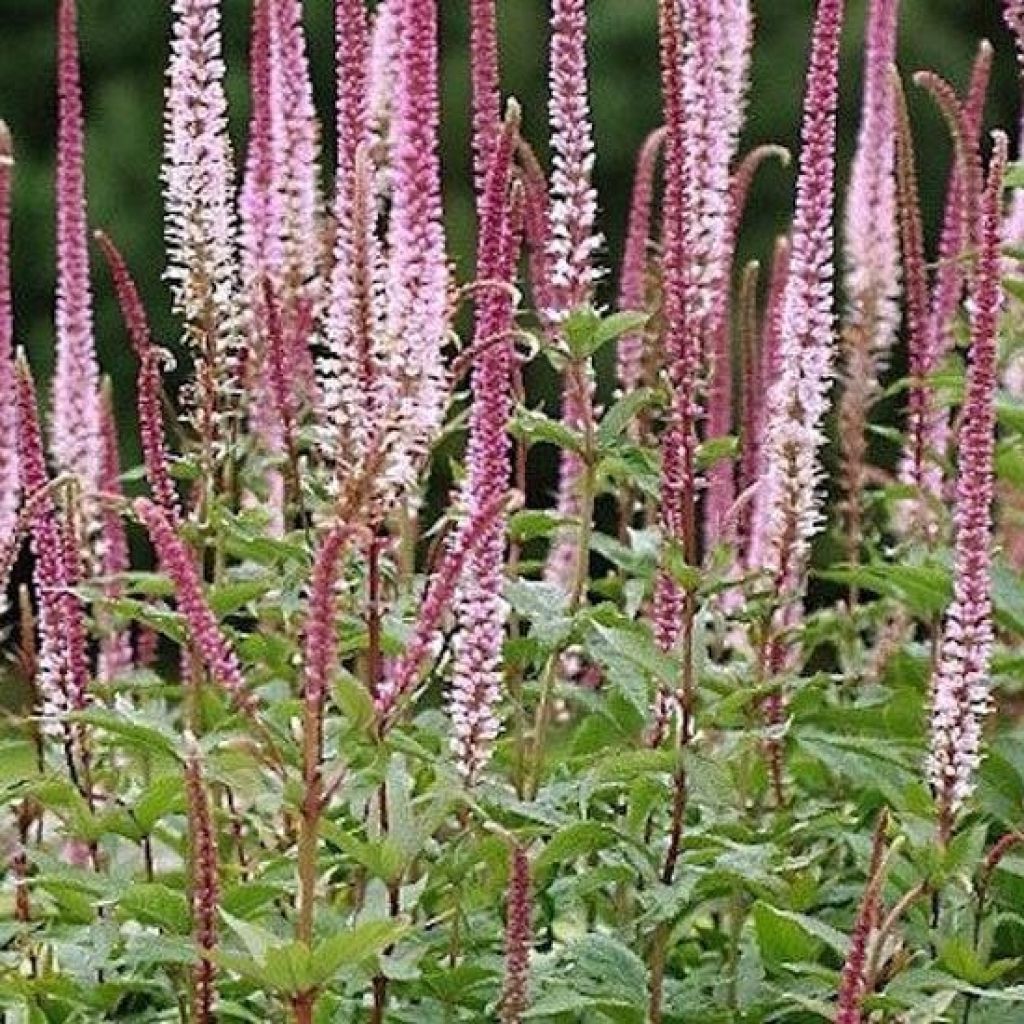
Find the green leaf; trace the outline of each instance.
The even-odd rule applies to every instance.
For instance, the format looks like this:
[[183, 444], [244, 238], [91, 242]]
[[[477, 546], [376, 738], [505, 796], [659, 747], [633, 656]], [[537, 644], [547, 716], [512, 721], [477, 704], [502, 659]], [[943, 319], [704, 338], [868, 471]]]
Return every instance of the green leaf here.
[[364, 683], [347, 671], [340, 671], [333, 685], [334, 701], [342, 711], [352, 728], [360, 732], [366, 732], [375, 720], [373, 701]]
[[183, 812], [186, 804], [184, 792], [183, 777], [179, 774], [169, 774], [157, 777], [145, 788], [136, 801], [133, 811], [133, 817], [144, 835], [151, 833], [154, 827], [161, 819], [170, 815]]
[[191, 927], [188, 903], [184, 894], [165, 885], [154, 883], [136, 883], [129, 887], [123, 894], [119, 903], [119, 911], [122, 916], [144, 924], [157, 927], [172, 935], [184, 936], [190, 933]]
[[336, 934], [316, 946], [312, 959], [311, 977], [315, 985], [321, 986], [327, 983], [342, 969], [357, 966], [375, 958], [400, 940], [410, 929], [404, 921], [388, 919], [360, 923], [353, 928]]
[[227, 582], [211, 588], [208, 593], [208, 600], [211, 608], [216, 616], [225, 617], [248, 605], [273, 590], [281, 582], [270, 577], [259, 577], [261, 578], [241, 579]]
[[755, 930], [762, 958], [766, 965], [777, 969], [785, 965], [803, 962], [815, 962], [821, 947], [821, 940], [809, 932], [798, 916], [775, 908], [759, 900], [753, 907]]
[[675, 660], [660, 650], [650, 633], [638, 627], [607, 627], [596, 621], [591, 621], [591, 628], [604, 640], [611, 645], [625, 658], [641, 669], [649, 673], [658, 681], [674, 688], [677, 684], [680, 676], [679, 667]]
[[604, 415], [598, 429], [598, 442], [600, 449], [608, 448], [628, 427], [636, 418], [639, 413], [656, 405], [660, 396], [656, 388], [644, 387], [630, 392], [616, 402]]
[[580, 434], [541, 412], [524, 408], [520, 408], [516, 413], [511, 425], [512, 433], [530, 445], [548, 443], [560, 448], [580, 454], [584, 451], [584, 440]]
[[609, 826], [599, 822], [588, 820], [573, 823], [556, 833], [546, 846], [536, 862], [537, 873], [541, 873], [562, 862], [573, 861], [614, 844], [619, 836], [616, 830]]

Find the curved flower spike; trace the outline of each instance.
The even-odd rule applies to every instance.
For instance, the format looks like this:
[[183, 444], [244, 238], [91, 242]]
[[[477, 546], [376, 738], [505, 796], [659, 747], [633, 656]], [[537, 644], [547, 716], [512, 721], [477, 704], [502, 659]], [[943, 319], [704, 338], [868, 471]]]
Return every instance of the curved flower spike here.
[[170, 474], [161, 408], [161, 355], [152, 342], [147, 314], [125, 260], [110, 238], [102, 232], [97, 232], [96, 237], [109, 266], [122, 315], [139, 364], [137, 379], [137, 406], [141, 444], [147, 478], [154, 497], [175, 524], [180, 523], [182, 517], [179, 499]]
[[139, 498], [134, 503], [134, 510], [149, 533], [162, 570], [171, 580], [174, 586], [180, 611], [188, 625], [190, 639], [214, 681], [224, 689], [238, 707], [250, 715], [255, 711], [256, 701], [249, 691], [237, 656], [224, 635], [204, 594], [193, 555], [163, 510], [149, 499]]
[[[637, 163], [622, 267], [618, 307], [622, 312], [637, 312], [647, 309], [652, 212], [657, 164], [665, 139], [665, 128], [659, 128], [648, 135], [641, 150]], [[619, 340], [617, 356], [617, 379], [623, 393], [629, 393], [639, 386], [643, 378], [645, 347], [645, 333], [641, 330], [623, 335]]]

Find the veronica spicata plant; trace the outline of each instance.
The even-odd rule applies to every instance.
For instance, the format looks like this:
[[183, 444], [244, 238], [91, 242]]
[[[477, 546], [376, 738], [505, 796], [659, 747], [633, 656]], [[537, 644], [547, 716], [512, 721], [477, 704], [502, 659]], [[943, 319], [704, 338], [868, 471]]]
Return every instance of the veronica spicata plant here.
[[[681, 1024], [1006, 1022], [1024, 1014], [1024, 734], [1020, 722], [1024, 626], [1023, 169], [984, 119], [993, 60], [1024, 46], [1024, 8], [1005, 3], [1006, 38], [982, 44], [968, 82], [901, 65], [901, 34], [915, 23], [897, 0], [811, 4], [798, 151], [756, 138], [757, 64], [777, 11], [745, 0], [654, 0], [636, 7], [660, 71], [662, 121], [640, 127], [633, 195], [598, 194], [601, 127], [592, 117], [591, 15], [587, 0], [550, 0], [547, 112], [503, 94], [503, 52], [516, 46], [494, 0], [467, 2], [470, 110], [444, 107], [441, 73], [456, 43], [440, 0], [335, 0], [334, 83], [316, 82], [302, 0], [256, 0], [250, 5], [247, 114], [230, 109], [220, 0], [172, 0], [161, 170], [166, 294], [143, 294], [120, 225], [90, 220], [79, 20], [91, 6], [62, 0], [56, 6], [55, 253], [55, 329], [23, 349], [10, 245], [40, 245], [18, 233], [16, 138], [0, 121], [0, 631], [5, 708], [0, 734], [0, 788], [5, 816], [0, 884], [0, 1009], [14, 1022], [443, 1022]], [[741, 264], [746, 216], [758, 174], [790, 180], [793, 218], [770, 250]], [[94, 295], [116, 299], [135, 368], [135, 390], [105, 381], [94, 338]], [[455, 259], [444, 202], [448, 180], [462, 174], [475, 195], [476, 259]], [[950, 129], [950, 159], [937, 158], [911, 115], [910, 89], [923, 91]], [[864, 55], [858, 117], [847, 118], [840, 94], [842, 53]], [[945, 196], [935, 237], [919, 200], [926, 175]], [[179, 336], [156, 339], [149, 318], [163, 304], [174, 310]], [[467, 125], [468, 152], [444, 152], [448, 119]], [[123, 437], [137, 436], [141, 467], [120, 464]], [[334, 86], [333, 132], [313, 97]], [[626, 235], [620, 267], [604, 238]]]

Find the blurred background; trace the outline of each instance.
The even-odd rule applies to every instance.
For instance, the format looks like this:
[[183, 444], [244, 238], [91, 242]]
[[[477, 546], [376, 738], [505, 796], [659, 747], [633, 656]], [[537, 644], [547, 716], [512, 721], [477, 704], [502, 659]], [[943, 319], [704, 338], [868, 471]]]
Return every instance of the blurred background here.
[[[122, 247], [137, 276], [159, 340], [176, 340], [164, 286], [159, 173], [163, 80], [170, 15], [170, 0], [79, 0], [88, 122], [88, 182], [91, 223], [109, 231]], [[17, 152], [14, 240], [16, 335], [44, 380], [53, 358], [53, 181], [55, 0], [0, 0], [0, 114], [12, 128]], [[608, 271], [603, 299], [612, 300], [636, 151], [659, 117], [655, 0], [590, 0], [593, 101], [598, 148], [597, 184], [600, 194]], [[928, 66], [962, 87], [980, 38], [988, 37], [997, 49], [996, 73], [987, 111], [988, 126], [1015, 126], [1019, 95], [1011, 41], [1001, 21], [1001, 0], [903, 0], [901, 62], [905, 74]], [[744, 147], [768, 141], [795, 146], [813, 0], [754, 0], [759, 20], [750, 113]], [[472, 272], [472, 198], [469, 190], [467, 0], [442, 0], [445, 181], [451, 249], [463, 279]], [[543, 155], [546, 148], [547, 0], [499, 0], [503, 35], [503, 86], [524, 105], [526, 133]], [[132, 423], [134, 366], [104, 268], [94, 259], [98, 341], [103, 369], [114, 377], [123, 424]], [[791, 211], [793, 172], [770, 164], [759, 179], [743, 234], [742, 255], [766, 257]], [[934, 108], [911, 88], [923, 193], [932, 234], [950, 157], [946, 131]], [[248, 104], [246, 70], [250, 0], [223, 0], [236, 157], [242, 156]], [[856, 137], [866, 0], [850, 0], [844, 47], [841, 135], [845, 171]], [[307, 25], [328, 154], [333, 143], [332, 1], [306, 0]], [[137, 462], [137, 441], [130, 429], [122, 429], [125, 465]]]

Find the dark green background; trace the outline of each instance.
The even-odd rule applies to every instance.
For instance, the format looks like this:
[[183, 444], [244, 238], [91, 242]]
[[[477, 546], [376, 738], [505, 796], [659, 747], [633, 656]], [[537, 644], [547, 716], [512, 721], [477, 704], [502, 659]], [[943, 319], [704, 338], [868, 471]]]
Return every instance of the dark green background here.
[[[162, 282], [161, 211], [158, 177], [161, 130], [161, 101], [170, 5], [166, 0], [80, 0], [88, 122], [88, 178], [91, 223], [108, 229], [121, 244], [141, 283], [159, 338], [171, 341], [175, 335]], [[55, 0], [0, 0], [0, 114], [13, 128], [18, 155], [14, 240], [15, 296], [18, 339], [44, 377], [52, 363], [54, 47]], [[591, 0], [593, 94], [599, 157], [597, 173], [610, 268], [607, 289], [610, 298], [636, 149], [659, 118], [654, 0]], [[998, 46], [998, 70], [988, 110], [988, 124], [1010, 126], [1016, 122], [1017, 90], [1011, 43], [1001, 23], [999, 0], [903, 0], [901, 62], [906, 72], [928, 66], [963, 84], [978, 40], [987, 35]], [[745, 146], [768, 140], [794, 145], [812, 8], [811, 0], [760, 0], [752, 101]], [[463, 276], [471, 271], [471, 198], [468, 192], [466, 0], [442, 0], [445, 79], [445, 170], [451, 246]], [[546, 0], [499, 0], [503, 33], [504, 86], [523, 103], [527, 133], [543, 153], [546, 130]], [[761, 177], [744, 233], [743, 255], [765, 255], [791, 208], [792, 174], [772, 165]], [[104, 268], [94, 262], [100, 354], [104, 370], [114, 375], [127, 422], [133, 369]], [[241, 155], [247, 104], [245, 73], [249, 0], [224, 0], [235, 150]], [[932, 222], [949, 157], [943, 122], [928, 104], [915, 97], [914, 110], [925, 197]], [[319, 102], [330, 142], [333, 101], [331, 0], [306, 0], [307, 18]], [[841, 135], [844, 159], [855, 141], [865, 1], [854, 0], [850, 5], [844, 48], [844, 81]], [[125, 431], [125, 449], [134, 452], [132, 431]]]

